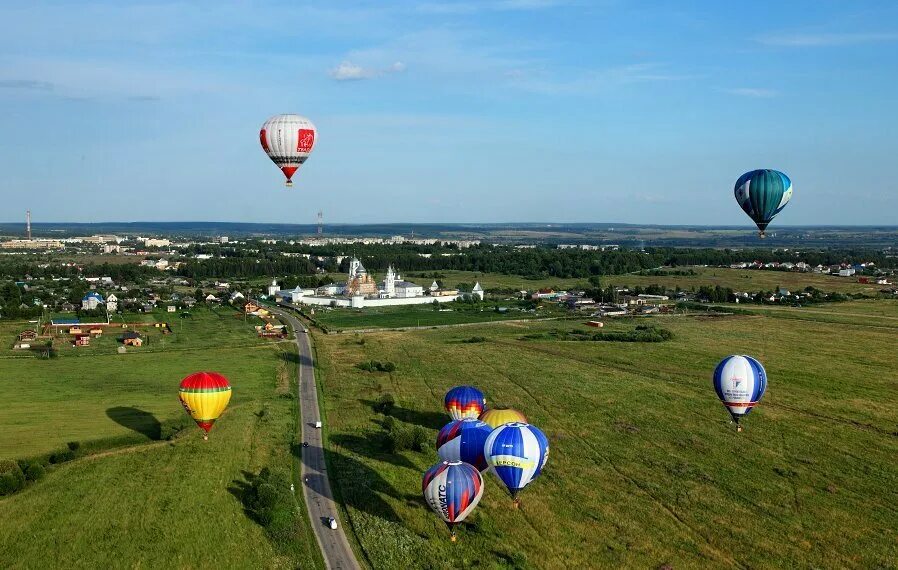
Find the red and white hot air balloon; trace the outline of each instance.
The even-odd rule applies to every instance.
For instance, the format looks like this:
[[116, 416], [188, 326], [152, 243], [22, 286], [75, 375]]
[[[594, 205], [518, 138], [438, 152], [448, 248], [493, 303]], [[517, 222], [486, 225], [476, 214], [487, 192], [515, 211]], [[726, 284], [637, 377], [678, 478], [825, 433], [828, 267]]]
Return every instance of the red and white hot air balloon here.
[[287, 178], [286, 186], [292, 187], [292, 176], [307, 159], [311, 153], [317, 141], [317, 131], [315, 126], [308, 118], [293, 114], [281, 114], [269, 118], [263, 125], [260, 132], [260, 144], [269, 157], [281, 170]]

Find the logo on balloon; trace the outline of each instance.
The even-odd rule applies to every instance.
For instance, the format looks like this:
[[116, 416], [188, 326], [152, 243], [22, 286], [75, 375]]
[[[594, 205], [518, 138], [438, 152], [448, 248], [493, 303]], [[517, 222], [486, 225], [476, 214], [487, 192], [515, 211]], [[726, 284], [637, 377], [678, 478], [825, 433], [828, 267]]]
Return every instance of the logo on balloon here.
[[310, 152], [314, 144], [314, 130], [308, 129], [299, 129], [298, 132], [297, 152]]

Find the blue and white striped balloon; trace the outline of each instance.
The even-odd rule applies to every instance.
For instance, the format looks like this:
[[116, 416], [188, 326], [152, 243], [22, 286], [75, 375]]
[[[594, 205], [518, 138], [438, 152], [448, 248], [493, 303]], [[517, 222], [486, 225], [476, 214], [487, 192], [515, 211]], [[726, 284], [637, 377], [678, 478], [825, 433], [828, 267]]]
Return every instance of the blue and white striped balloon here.
[[484, 454], [491, 469], [507, 489], [517, 504], [517, 494], [540, 474], [548, 459], [549, 445], [547, 438], [537, 427], [519, 421], [502, 425], [493, 430], [484, 445]]
[[743, 429], [738, 425], [741, 417], [748, 414], [764, 395], [767, 384], [767, 374], [759, 361], [749, 356], [743, 355], [731, 355], [723, 359], [714, 370], [713, 383], [718, 396], [737, 424], [739, 432]]

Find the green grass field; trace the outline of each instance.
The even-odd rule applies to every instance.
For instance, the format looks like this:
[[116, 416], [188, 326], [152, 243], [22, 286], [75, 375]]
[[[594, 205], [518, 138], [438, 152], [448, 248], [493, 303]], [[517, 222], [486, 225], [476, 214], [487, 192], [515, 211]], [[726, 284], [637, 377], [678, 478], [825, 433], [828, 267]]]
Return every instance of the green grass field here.
[[[875, 295], [881, 286], [858, 283], [856, 278], [846, 278], [822, 274], [704, 267], [692, 267], [698, 276], [654, 276], [629, 274], [601, 276], [603, 286], [610, 284], [618, 286], [645, 286], [653, 284], [662, 285], [672, 289], [678, 286], [685, 290], [707, 286], [719, 285], [741, 291], [773, 290], [777, 286], [798, 290], [810, 285], [828, 292], [861, 293]], [[521, 276], [459, 271], [440, 271], [445, 277], [441, 280], [450, 286], [460, 283], [472, 283], [479, 280], [485, 289], [497, 288], [531, 290], [544, 287], [570, 288], [587, 285], [587, 280], [580, 278], [567, 279], [551, 278], [532, 280]], [[408, 276], [410, 281], [429, 286], [433, 278]]]
[[[58, 567], [95, 568], [99, 567], [194, 568], [245, 567], [319, 568], [324, 567], [299, 494], [297, 498], [300, 529], [293, 544], [277, 547], [267, 539], [264, 529], [248, 517], [233, 490], [264, 465], [289, 475], [295, 471], [291, 446], [296, 428], [295, 400], [281, 396], [295, 392], [295, 349], [292, 344], [261, 340], [232, 310], [197, 311], [168, 337], [164, 351], [154, 343], [121, 355], [99, 343], [91, 353], [72, 348], [51, 360], [15, 356], [5, 350], [20, 325], [5, 324], [0, 330], [4, 357], [0, 359], [0, 458], [35, 456], [61, 448], [68, 441], [82, 441], [82, 448], [95, 454], [52, 468], [44, 480], [0, 501], [0, 568]], [[193, 425], [171, 442], [159, 440], [164, 424], [185, 417], [176, 392], [181, 378], [197, 370], [215, 370], [230, 378], [234, 393], [226, 413], [215, 426], [207, 443], [202, 440], [200, 431]]]
[[501, 313], [496, 311], [494, 305], [477, 306], [451, 303], [443, 306], [444, 311], [434, 311], [431, 304], [358, 309], [339, 308], [328, 310], [316, 309], [314, 318], [334, 330], [372, 328], [428, 327], [432, 326], [512, 320], [555, 317], [563, 314], [556, 306], [543, 307], [533, 312], [521, 311], [513, 304], [506, 304], [508, 311]]
[[[587, 568], [655, 568], [667, 562], [678, 568], [778, 567], [889, 568], [898, 560], [898, 469], [894, 460], [898, 451], [895, 330], [867, 325], [869, 317], [898, 318], [897, 302], [879, 301], [826, 306], [848, 320], [843, 323], [803, 321], [778, 316], [653, 317], [650, 321], [673, 331], [675, 338], [662, 344], [520, 340], [523, 334], [584, 325], [568, 322], [538, 322], [428, 331], [374, 333], [359, 339], [315, 334], [329, 435], [331, 469], [364, 558], [375, 568]], [[437, 460], [436, 451], [389, 453], [383, 448], [379, 416], [369, 404], [385, 391], [397, 397], [396, 419], [425, 427], [433, 437], [448, 418], [441, 408], [444, 391], [459, 383], [472, 383], [484, 389], [489, 404], [517, 407], [548, 434], [552, 451], [544, 474], [522, 493], [522, 509], [511, 510], [509, 497], [490, 474], [482, 502], [459, 531], [459, 543], [451, 544], [444, 526], [420, 499], [420, 474]], [[760, 407], [746, 420], [746, 432], [737, 434], [712, 389], [709, 375], [720, 358], [731, 353], [754, 354], [766, 364], [771, 385]], [[398, 366], [393, 374], [363, 372], [353, 365], [367, 359], [390, 360]], [[459, 342], [473, 335], [488, 336], [489, 342], [471, 344]], [[633, 327], [634, 320], [609, 324], [614, 329]]]

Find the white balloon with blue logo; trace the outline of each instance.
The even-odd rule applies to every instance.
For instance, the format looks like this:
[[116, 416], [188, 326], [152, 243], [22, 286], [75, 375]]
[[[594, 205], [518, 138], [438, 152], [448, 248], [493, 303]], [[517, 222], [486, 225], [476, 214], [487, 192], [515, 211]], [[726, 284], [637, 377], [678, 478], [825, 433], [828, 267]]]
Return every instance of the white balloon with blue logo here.
[[760, 401], [766, 391], [767, 383], [767, 374], [761, 363], [756, 359], [746, 355], [732, 355], [726, 357], [719, 363], [714, 372], [713, 379], [714, 387], [718, 396], [731, 415], [737, 426], [737, 430], [741, 432], [740, 419], [749, 413]]

